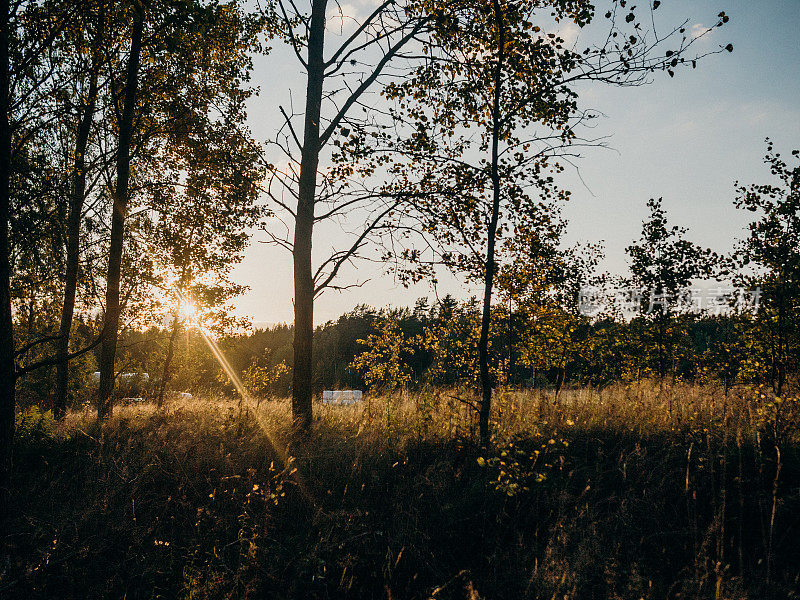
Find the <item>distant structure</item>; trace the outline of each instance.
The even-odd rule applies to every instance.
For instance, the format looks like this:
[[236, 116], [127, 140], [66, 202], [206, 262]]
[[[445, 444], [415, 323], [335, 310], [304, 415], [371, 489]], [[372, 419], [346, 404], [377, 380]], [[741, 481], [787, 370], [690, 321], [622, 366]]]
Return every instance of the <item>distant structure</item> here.
[[323, 392], [323, 404], [342, 405], [351, 405], [361, 401], [363, 394], [361, 390], [339, 390], [335, 391], [327, 390]]

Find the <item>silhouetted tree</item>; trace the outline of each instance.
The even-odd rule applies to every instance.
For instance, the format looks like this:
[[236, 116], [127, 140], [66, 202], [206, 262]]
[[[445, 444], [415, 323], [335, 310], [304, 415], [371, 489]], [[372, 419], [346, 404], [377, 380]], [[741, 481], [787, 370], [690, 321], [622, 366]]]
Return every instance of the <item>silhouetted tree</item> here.
[[649, 220], [644, 221], [640, 240], [625, 249], [630, 257], [632, 303], [637, 303], [636, 309], [645, 313], [643, 318], [654, 325], [655, 333], [653, 341], [657, 374], [663, 379], [673, 356], [676, 341], [683, 332], [676, 320], [677, 313], [691, 304], [686, 294], [693, 279], [711, 275], [716, 267], [717, 258], [715, 254], [685, 239], [686, 229], [678, 226], [670, 227], [660, 199], [649, 199], [647, 205], [650, 210]]
[[[288, 165], [284, 169], [272, 164], [272, 176], [266, 191], [292, 224], [281, 235], [268, 227], [269, 239], [292, 253], [294, 268], [294, 345], [292, 407], [293, 421], [299, 433], [307, 430], [312, 423], [313, 364], [313, 308], [315, 298], [327, 288], [344, 287], [335, 282], [343, 265], [355, 258], [397, 205], [397, 201], [373, 192], [367, 184], [383, 159], [364, 150], [362, 131], [372, 127], [381, 113], [367, 97], [386, 78], [398, 75], [389, 67], [414, 56], [408, 49], [423, 32], [428, 21], [423, 4], [410, 1], [383, 0], [365, 17], [340, 13], [342, 28], [338, 42], [329, 47], [333, 31], [327, 0], [311, 0], [307, 9], [299, 10], [294, 2], [277, 2], [282, 21], [280, 29], [306, 73], [302, 132], [294, 127], [296, 114], [281, 109], [287, 121], [275, 141]], [[346, 247], [333, 250], [315, 266], [312, 260], [312, 244], [316, 227], [326, 221], [343, 218], [348, 214], [357, 215], [358, 226]], [[336, 147], [328, 165], [325, 148]], [[352, 24], [346, 32], [345, 23]]]
[[[490, 376], [488, 345], [493, 294], [504, 237], [547, 226], [555, 207], [568, 198], [569, 193], [556, 187], [553, 176], [562, 169], [557, 157], [573, 153], [578, 146], [593, 142], [579, 139], [580, 126], [592, 115], [578, 108], [575, 84], [580, 81], [596, 81], [623, 86], [641, 85], [654, 70], [665, 70], [674, 75], [673, 69], [684, 62], [695, 40], [688, 39], [682, 26], [662, 37], [654, 30], [645, 36], [634, 7], [615, 1], [606, 15], [611, 24], [602, 42], [580, 52], [570, 48], [557, 32], [545, 33], [542, 26], [551, 21], [571, 20], [581, 28], [588, 26], [595, 16], [593, 3], [569, 0], [548, 2], [495, 0], [490, 4], [465, 0], [448, 4], [447, 13], [438, 18], [426, 54], [429, 58], [410, 79], [390, 87], [386, 94], [398, 101], [399, 121], [407, 123], [407, 142], [398, 149], [406, 160], [397, 170], [402, 174], [399, 193], [407, 192], [422, 223], [420, 231], [436, 240], [429, 245], [443, 247], [440, 261], [483, 284], [481, 332], [478, 342], [482, 400], [478, 417], [482, 442], [488, 445], [492, 390], [496, 381]], [[405, 250], [404, 258], [423, 265], [418, 249]], [[720, 13], [717, 27], [728, 19]]]
[[[754, 267], [754, 274], [739, 274], [738, 281], [748, 288], [761, 287], [760, 304], [755, 324], [763, 332], [768, 350], [770, 374], [769, 379], [776, 394], [780, 395], [787, 384], [787, 374], [797, 369], [800, 349], [798, 314], [800, 307], [800, 164], [791, 167], [774, 149], [773, 143], [768, 139], [765, 161], [777, 183], [737, 186], [736, 206], [755, 213], [760, 218], [749, 225], [749, 236], [742, 241], [735, 255], [741, 268]], [[800, 153], [795, 149], [791, 155], [797, 160]]]

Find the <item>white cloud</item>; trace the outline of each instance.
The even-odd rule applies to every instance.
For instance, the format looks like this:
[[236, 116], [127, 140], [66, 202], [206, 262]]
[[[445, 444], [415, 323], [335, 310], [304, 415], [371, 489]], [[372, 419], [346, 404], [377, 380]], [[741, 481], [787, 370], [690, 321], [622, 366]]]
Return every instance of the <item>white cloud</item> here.
[[328, 12], [326, 22], [326, 26], [329, 31], [339, 34], [343, 34], [354, 27], [359, 16], [359, 10], [353, 4], [347, 3], [342, 3], [333, 5]]
[[555, 33], [564, 40], [566, 45], [573, 45], [577, 40], [578, 36], [580, 32], [580, 27], [573, 21], [571, 21]]
[[689, 33], [692, 39], [696, 39], [704, 35], [704, 39], [708, 39], [711, 35], [710, 28], [702, 23], [696, 23], [691, 26]]

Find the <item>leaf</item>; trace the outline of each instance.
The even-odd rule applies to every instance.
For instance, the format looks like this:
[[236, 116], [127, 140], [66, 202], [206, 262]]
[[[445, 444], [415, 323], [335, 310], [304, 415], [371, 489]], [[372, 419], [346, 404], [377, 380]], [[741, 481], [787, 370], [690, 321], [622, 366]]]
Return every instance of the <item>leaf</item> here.
[[484, 467], [486, 466], [486, 462], [484, 458], [482, 457], [478, 457], [477, 459], [477, 463], [480, 467]]
[[660, 0], [654, 0], [652, 8], [655, 10], [660, 6], [661, 2]]
[[732, 43], [728, 43], [725, 47], [725, 51], [726, 50], [729, 52], [733, 52], [733, 45]]
[[635, 14], [632, 12], [628, 14], [625, 19], [627, 23], [629, 23], [635, 20]]

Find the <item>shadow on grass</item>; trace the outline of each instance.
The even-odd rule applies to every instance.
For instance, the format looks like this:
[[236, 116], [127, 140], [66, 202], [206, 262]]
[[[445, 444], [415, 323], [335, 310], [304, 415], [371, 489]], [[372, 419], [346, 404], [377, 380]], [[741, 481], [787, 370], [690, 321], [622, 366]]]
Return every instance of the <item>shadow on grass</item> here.
[[625, 428], [617, 421], [573, 418], [527, 407], [536, 416], [501, 438], [490, 454], [483, 453], [468, 435], [452, 434], [441, 406], [419, 419], [419, 404], [399, 405], [394, 420], [358, 408], [323, 412], [308, 443], [290, 447], [285, 402], [251, 407], [240, 421], [234, 403], [197, 401], [160, 413], [147, 406], [123, 411], [100, 432], [79, 414], [60, 429], [40, 414], [21, 430], [15, 459], [17, 500], [11, 531], [5, 534], [0, 596], [4, 598], [725, 598], [796, 598], [800, 573], [800, 456], [794, 442], [781, 448], [781, 471], [775, 488], [778, 457], [765, 439], [725, 423], [655, 429]]

